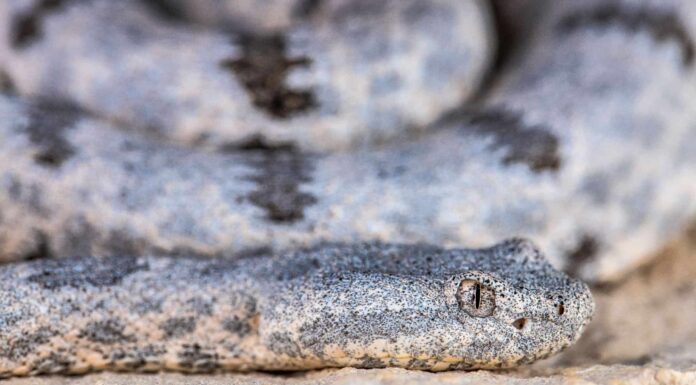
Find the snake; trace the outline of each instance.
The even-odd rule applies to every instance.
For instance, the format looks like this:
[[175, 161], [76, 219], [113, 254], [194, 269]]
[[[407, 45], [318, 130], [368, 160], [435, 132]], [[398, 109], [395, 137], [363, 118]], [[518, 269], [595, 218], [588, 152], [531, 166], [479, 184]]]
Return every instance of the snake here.
[[[65, 90], [69, 99], [101, 115], [130, 127], [201, 147], [217, 147], [262, 136], [268, 143], [281, 144], [291, 141], [305, 150], [337, 151], [375, 142], [386, 142], [410, 131], [418, 132], [446, 111], [464, 101], [478, 89], [491, 60], [492, 48], [487, 6], [480, 0], [387, 1], [345, 0], [325, 2], [309, 13], [305, 11], [283, 30], [264, 29], [258, 19], [276, 20], [280, 24], [285, 17], [275, 18], [276, 11], [290, 17], [299, 1], [228, 2], [238, 16], [226, 24], [237, 28], [203, 30], [166, 22], [151, 9], [156, 2], [137, 0], [119, 1], [11, 0], [0, 5], [1, 25], [6, 26], [0, 57], [20, 93], [41, 89]], [[25, 62], [41, 63], [48, 58], [65, 71], [49, 75], [44, 67], [26, 71]], [[239, 19], [260, 27], [250, 32]], [[190, 1], [190, 6], [204, 8], [204, 4]], [[162, 66], [156, 63], [177, 63]]]
[[[614, 280], [644, 262], [649, 254], [693, 217], [695, 118], [694, 47], [691, 37], [693, 4], [685, 1], [558, 1], [545, 13], [522, 48], [482, 91], [493, 48], [488, 8], [483, 1], [351, 1], [289, 2], [273, 11], [288, 15], [258, 31], [234, 24], [236, 13], [205, 17], [206, 2], [190, 6], [204, 13], [198, 15], [178, 2], [36, 0], [0, 3], [2, 92], [0, 108], [0, 259], [10, 263], [0, 266], [0, 376], [83, 373], [100, 370], [213, 372], [227, 370], [300, 370], [348, 366], [366, 368], [391, 367], [427, 370], [510, 368], [550, 356], [576, 341], [591, 318], [594, 305], [587, 285], [561, 271], [593, 281]], [[514, 236], [534, 239], [538, 246]]]
[[[25, 2], [3, 2], [5, 17], [32, 15], [36, 30], [18, 48], [6, 47], [0, 65], [14, 84], [15, 96], [0, 96], [0, 205], [2, 209], [0, 259], [17, 260], [34, 256], [188, 254], [224, 257], [261, 248], [280, 250], [325, 242], [385, 241], [430, 243], [448, 247], [479, 247], [518, 235], [536, 241], [557, 267], [591, 282], [615, 281], [646, 261], [665, 239], [680, 231], [696, 211], [694, 176], [695, 110], [689, 107], [696, 94], [691, 18], [692, 2], [675, 0], [668, 2], [554, 2], [525, 43], [478, 101], [454, 109], [414, 133], [384, 142], [364, 137], [374, 145], [333, 152], [311, 147], [301, 131], [286, 130], [300, 115], [282, 120], [288, 137], [278, 138], [272, 128], [251, 129], [244, 119], [208, 117], [206, 103], [219, 103], [232, 112], [244, 102], [249, 116], [265, 116], [262, 108], [253, 106], [253, 93], [244, 92], [244, 82], [227, 71], [224, 63], [255, 63], [261, 54], [230, 56], [232, 35], [181, 21], [165, 22], [130, 2], [77, 2], [29, 13]], [[355, 5], [373, 17], [357, 18], [370, 25], [414, 2], [389, 2], [382, 11], [368, 11]], [[298, 29], [321, 23], [334, 2], [327, 2]], [[375, 51], [377, 61], [412, 62], [385, 49]], [[366, 38], [365, 43], [337, 44], [335, 48], [361, 50], [385, 40]], [[409, 129], [378, 111], [374, 113], [398, 131]], [[210, 125], [208, 140], [197, 139], [202, 131], [187, 124]], [[370, 72], [352, 71], [350, 83], [361, 83]], [[311, 69], [333, 56], [309, 55]], [[438, 13], [424, 5], [423, 17], [430, 21]], [[332, 134], [312, 136], [332, 147]], [[419, 41], [420, 23], [413, 23], [413, 39]], [[309, 82], [319, 91], [322, 82]]]
[[590, 319], [595, 307], [587, 285], [553, 268], [532, 241], [513, 239], [482, 249], [445, 249], [430, 245], [374, 243], [327, 244], [281, 253], [260, 253], [229, 260], [195, 257], [86, 257], [36, 260], [0, 266], [0, 377], [42, 374], [80, 374], [98, 370], [139, 371], [174, 370], [188, 372], [242, 371], [259, 370], [281, 371], [350, 366], [362, 368], [398, 367], [435, 371], [457, 369], [506, 368], [532, 362], [561, 350], [576, 340]]

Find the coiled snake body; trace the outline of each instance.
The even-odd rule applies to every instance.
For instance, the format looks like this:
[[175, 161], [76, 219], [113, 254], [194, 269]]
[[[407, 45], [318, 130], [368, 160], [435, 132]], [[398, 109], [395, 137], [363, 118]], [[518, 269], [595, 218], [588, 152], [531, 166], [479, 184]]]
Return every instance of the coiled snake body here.
[[[469, 77], [484, 61], [447, 62], [452, 43], [466, 51], [468, 35], [443, 26], [446, 15], [477, 15], [471, 12], [440, 12], [451, 7], [468, 7], [469, 2], [418, 2], [398, 2], [375, 10], [362, 1], [326, 2], [307, 26], [323, 25], [338, 41], [350, 35], [355, 40], [307, 53], [311, 64], [268, 72], [263, 57], [298, 59], [292, 52], [279, 56], [273, 41], [235, 50], [230, 35], [165, 25], [130, 1], [65, 2], [63, 6], [30, 12], [23, 1], [2, 2], [7, 28], [24, 20], [37, 27], [16, 45], [3, 46], [2, 63], [19, 94], [44, 98], [38, 104], [0, 96], [0, 203], [1, 259], [19, 259], [33, 255], [196, 254], [223, 257], [265, 246], [281, 250], [322, 241], [376, 240], [476, 247], [519, 235], [536, 240], [555, 265], [594, 281], [615, 279], [639, 264], [668, 236], [682, 227], [696, 211], [694, 176], [695, 110], [689, 106], [696, 95], [690, 18], [693, 2], [675, 1], [659, 4], [555, 2], [526, 46], [476, 107], [460, 108], [434, 124], [421, 124], [437, 115], [418, 98], [429, 84], [442, 84], [433, 92], [445, 94], [456, 81], [432, 77], [453, 65]], [[327, 153], [319, 149], [342, 147], [342, 136], [323, 128], [322, 119], [337, 120], [373, 133], [347, 130], [370, 143], [415, 126], [431, 130], [427, 135], [347, 152]], [[265, 105], [288, 89], [314, 90], [319, 109], [271, 119]], [[353, 113], [323, 97], [337, 93], [376, 109], [368, 113]], [[348, 86], [367, 83], [366, 89], [388, 91], [354, 98], [350, 92], [318, 91], [342, 84], [345, 75]], [[340, 22], [320, 12], [334, 13], [341, 4], [352, 9]], [[296, 47], [316, 48], [323, 33], [315, 37]], [[393, 108], [403, 95], [410, 95], [408, 107]], [[314, 73], [298, 85], [292, 79], [305, 71]], [[318, 75], [328, 68], [347, 71], [341, 75]], [[391, 24], [402, 26], [392, 33], [382, 30]], [[415, 114], [425, 118], [410, 121], [402, 114]], [[398, 109], [400, 118], [388, 118]]]

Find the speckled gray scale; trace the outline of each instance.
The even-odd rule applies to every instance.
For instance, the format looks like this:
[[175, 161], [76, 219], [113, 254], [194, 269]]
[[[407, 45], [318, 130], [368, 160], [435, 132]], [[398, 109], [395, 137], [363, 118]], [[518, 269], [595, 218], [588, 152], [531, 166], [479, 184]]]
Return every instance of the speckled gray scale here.
[[[94, 370], [175, 370], [193, 372], [224, 370], [291, 370], [341, 366], [370, 367], [394, 366], [426, 370], [510, 367], [548, 356], [575, 342], [590, 319], [595, 305], [586, 285], [552, 268], [537, 248], [528, 241], [513, 239], [485, 249], [444, 249], [432, 246], [377, 243], [349, 244], [324, 244], [308, 249], [241, 259], [221, 265], [220, 261], [198, 258], [144, 257], [134, 258], [133, 266], [143, 267], [125, 272], [118, 259], [90, 257], [70, 258], [59, 261], [40, 260], [0, 266], [0, 325], [4, 325], [0, 339], [0, 377], [46, 373], [82, 373]], [[458, 293], [460, 282], [475, 282], [496, 298], [492, 310], [483, 314], [470, 314], [467, 306], [479, 306], [478, 298], [462, 298]], [[208, 313], [186, 305], [199, 300], [203, 292], [211, 306]], [[70, 265], [69, 278], [60, 283], [36, 278], [65, 274]], [[146, 312], [136, 310], [145, 303], [160, 303]], [[102, 270], [121, 271], [112, 278], [105, 278]], [[66, 305], [76, 308], [66, 313]]]

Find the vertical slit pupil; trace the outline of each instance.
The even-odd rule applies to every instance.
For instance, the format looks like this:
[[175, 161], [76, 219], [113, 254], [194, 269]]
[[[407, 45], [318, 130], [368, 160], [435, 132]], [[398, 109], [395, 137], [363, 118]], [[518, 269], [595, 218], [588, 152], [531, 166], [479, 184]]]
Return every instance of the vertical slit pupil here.
[[475, 286], [475, 308], [478, 309], [479, 309], [480, 305], [480, 284], [477, 283]]

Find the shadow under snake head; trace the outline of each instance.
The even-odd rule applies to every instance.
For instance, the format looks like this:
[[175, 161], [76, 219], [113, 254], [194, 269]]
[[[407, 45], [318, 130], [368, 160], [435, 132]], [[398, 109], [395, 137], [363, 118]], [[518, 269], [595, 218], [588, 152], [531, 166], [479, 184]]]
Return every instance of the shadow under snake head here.
[[575, 341], [592, 316], [594, 305], [589, 289], [585, 284], [553, 269], [534, 245], [525, 240], [513, 239], [487, 249], [471, 250], [446, 250], [420, 245], [363, 244], [359, 246], [326, 246], [317, 253], [314, 269], [305, 270], [306, 275], [285, 282], [282, 295], [270, 297], [260, 328], [261, 339], [270, 350], [288, 357], [286, 370], [298, 366], [352, 366], [369, 368], [395, 366], [415, 369], [436, 370], [510, 367], [531, 362], [559, 351]]

